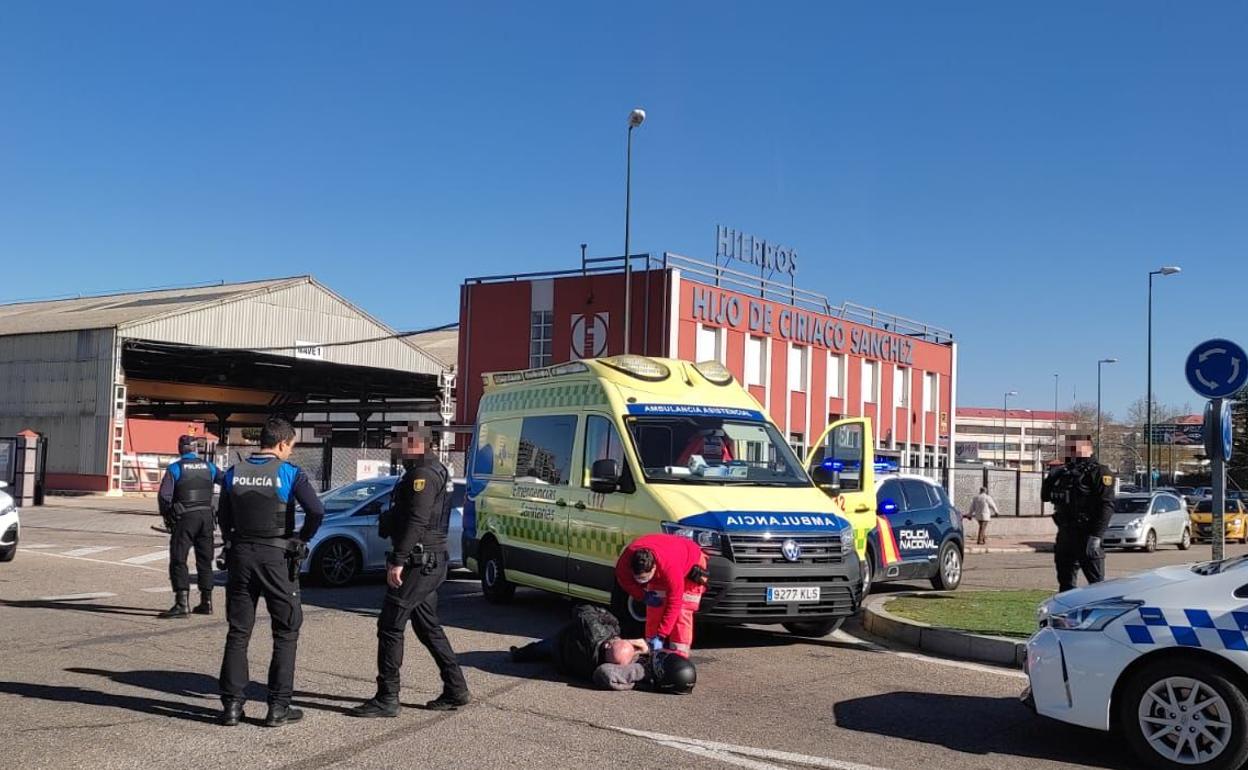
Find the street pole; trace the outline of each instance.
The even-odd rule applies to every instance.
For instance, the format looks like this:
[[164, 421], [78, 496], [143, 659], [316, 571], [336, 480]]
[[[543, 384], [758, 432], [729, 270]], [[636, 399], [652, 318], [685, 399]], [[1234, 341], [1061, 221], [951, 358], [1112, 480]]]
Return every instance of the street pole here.
[[1117, 358], [1106, 358], [1098, 361], [1097, 389], [1096, 441], [1095, 446], [1095, 455], [1100, 461], [1101, 453], [1102, 415], [1102, 373], [1103, 365], [1107, 363], [1112, 364], [1117, 362]]
[[1055, 380], [1054, 391], [1053, 435], [1053, 458], [1054, 462], [1059, 461], [1058, 436], [1058, 429], [1059, 419], [1058, 412], [1060, 375], [1056, 373], [1053, 375]]
[[[1226, 485], [1225, 460], [1221, 451], [1215, 451], [1210, 454], [1211, 459], [1212, 505], [1212, 559], [1216, 561], [1225, 559], [1225, 507]], [[1219, 418], [1224, 407], [1223, 399], [1212, 399], [1212, 406], [1206, 413], [1211, 419], [1207, 419], [1204, 430], [1208, 433], [1220, 434], [1221, 426]], [[1206, 441], [1207, 450], [1212, 442]], [[1221, 441], [1220, 436], [1217, 441]]]
[[1181, 272], [1181, 268], [1177, 266], [1164, 266], [1159, 269], [1149, 272], [1148, 295], [1147, 369], [1146, 418], [1146, 467], [1145, 471], [1146, 479], [1146, 490], [1151, 492], [1153, 487], [1152, 480], [1152, 405], [1153, 401], [1152, 384], [1152, 311], [1153, 277], [1157, 275], [1167, 276]]
[[1009, 391], [1004, 394], [1003, 401], [1003, 415], [1002, 438], [1001, 459], [1003, 468], [1008, 467], [1006, 452], [1008, 424], [1008, 401], [1009, 397], [1017, 395], [1017, 391]]
[[630, 351], [631, 337], [631, 254], [630, 247], [631, 225], [631, 142], [633, 130], [644, 122], [646, 115], [644, 110], [637, 108], [630, 113], [627, 137], [626, 166], [626, 198], [624, 254], [625, 270], [624, 315], [623, 322], [624, 338], [623, 353], [627, 355]]

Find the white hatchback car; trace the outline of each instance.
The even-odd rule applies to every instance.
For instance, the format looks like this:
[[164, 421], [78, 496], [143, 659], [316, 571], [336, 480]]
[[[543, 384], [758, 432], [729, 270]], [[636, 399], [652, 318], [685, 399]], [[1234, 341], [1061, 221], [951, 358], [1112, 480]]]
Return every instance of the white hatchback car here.
[[1117, 731], [1140, 759], [1152, 767], [1234, 770], [1248, 762], [1248, 556], [1192, 565], [1171, 566], [1062, 593], [1045, 602], [1039, 609], [1040, 630], [1028, 641], [1026, 670], [1031, 685], [1024, 698], [1039, 714], [1083, 727]]
[[4, 482], [0, 482], [0, 562], [12, 561], [16, 554], [20, 535], [20, 526], [19, 511], [13, 498], [4, 490], [8, 485]]

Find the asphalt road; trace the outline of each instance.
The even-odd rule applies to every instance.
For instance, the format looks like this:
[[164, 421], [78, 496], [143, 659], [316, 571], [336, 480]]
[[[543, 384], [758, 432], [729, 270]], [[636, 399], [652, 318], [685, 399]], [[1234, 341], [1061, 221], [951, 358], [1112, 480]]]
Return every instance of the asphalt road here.
[[[299, 768], [425, 766], [456, 768], [530, 767], [853, 768], [1124, 767], [1125, 750], [1101, 735], [1038, 719], [1015, 700], [1025, 682], [1019, 672], [945, 661], [876, 646], [854, 625], [825, 640], [803, 641], [771, 628], [713, 629], [700, 633], [695, 654], [700, 681], [693, 696], [598, 692], [561, 679], [545, 668], [511, 664], [506, 648], [552, 632], [568, 612], [565, 600], [521, 590], [512, 606], [485, 604], [476, 582], [464, 574], [446, 585], [440, 609], [477, 701], [449, 716], [407, 707], [397, 720], [352, 720], [341, 712], [373, 693], [375, 626], [383, 585], [375, 578], [341, 590], [304, 588], [305, 615], [296, 679], [296, 702], [308, 713], [303, 722], [272, 731], [250, 723], [231, 729], [216, 726], [216, 678], [225, 632], [221, 592], [217, 616], [165, 622], [154, 615], [170, 603], [162, 536], [150, 530], [149, 504], [94, 504], [80, 500], [24, 511], [22, 548], [14, 562], [0, 565], [0, 704], [6, 729], [4, 762], [12, 768], [230, 766]], [[1049, 586], [1051, 555], [970, 556], [966, 586]], [[437, 694], [436, 669], [414, 638], [409, 638], [403, 702], [413, 706]], [[1111, 574], [1191, 557], [1206, 550], [1110, 557]], [[252, 681], [264, 682], [270, 639], [263, 609], [252, 642]], [[264, 717], [263, 689], [255, 684], [248, 718]]]

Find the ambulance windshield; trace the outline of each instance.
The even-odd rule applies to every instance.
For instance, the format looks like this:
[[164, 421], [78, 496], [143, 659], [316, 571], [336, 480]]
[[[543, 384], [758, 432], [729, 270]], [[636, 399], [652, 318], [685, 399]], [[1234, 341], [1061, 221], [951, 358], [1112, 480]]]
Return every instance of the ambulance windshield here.
[[631, 418], [628, 423], [630, 435], [647, 479], [652, 482], [760, 486], [810, 486], [810, 481], [793, 451], [773, 426], [765, 422], [695, 416]]

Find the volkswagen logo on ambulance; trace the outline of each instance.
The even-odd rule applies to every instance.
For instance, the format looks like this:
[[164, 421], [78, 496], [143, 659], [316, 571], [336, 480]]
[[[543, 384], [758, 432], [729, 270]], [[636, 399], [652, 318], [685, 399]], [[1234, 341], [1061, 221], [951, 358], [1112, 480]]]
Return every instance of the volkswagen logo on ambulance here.
[[785, 539], [782, 544], [782, 554], [785, 559], [790, 562], [798, 562], [801, 557], [801, 547], [794, 539]]

